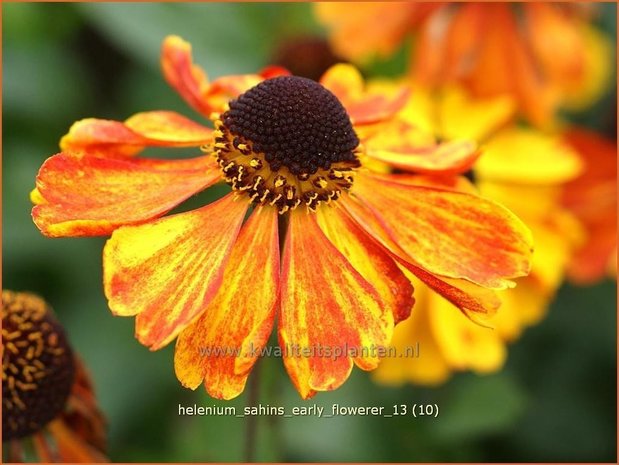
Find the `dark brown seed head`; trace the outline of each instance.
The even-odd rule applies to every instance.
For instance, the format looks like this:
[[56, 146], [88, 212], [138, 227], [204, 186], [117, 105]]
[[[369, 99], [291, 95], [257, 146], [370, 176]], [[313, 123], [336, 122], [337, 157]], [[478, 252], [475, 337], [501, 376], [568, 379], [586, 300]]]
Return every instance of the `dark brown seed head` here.
[[75, 364], [72, 352], [62, 327], [54, 317], [48, 304], [33, 294], [2, 291], [2, 432], [4, 440], [15, 439], [30, 435], [38, 431], [62, 412], [71, 390], [75, 374]]

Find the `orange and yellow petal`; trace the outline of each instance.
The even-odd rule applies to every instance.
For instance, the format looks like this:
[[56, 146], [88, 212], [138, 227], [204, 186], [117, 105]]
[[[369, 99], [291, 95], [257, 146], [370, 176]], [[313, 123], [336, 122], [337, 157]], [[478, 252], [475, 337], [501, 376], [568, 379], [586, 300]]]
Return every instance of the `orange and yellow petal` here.
[[161, 62], [164, 77], [168, 82], [184, 99], [189, 105], [204, 116], [209, 117], [213, 113], [221, 113], [225, 109], [228, 102], [263, 80], [289, 74], [284, 68], [273, 66], [267, 67], [257, 74], [236, 75], [221, 77], [209, 82], [207, 75], [202, 68], [193, 63], [191, 44], [179, 37], [173, 35], [167, 37], [163, 42]]
[[178, 147], [197, 147], [212, 142], [213, 138], [211, 129], [194, 122], [177, 113], [169, 111], [140, 112], [123, 122], [90, 118], [78, 121], [72, 125], [68, 133], [61, 139], [60, 146], [63, 151], [70, 151], [114, 158], [124, 158], [134, 156], [147, 146]]
[[216, 111], [212, 106], [204, 97], [209, 87], [209, 84], [207, 76], [203, 69], [193, 63], [191, 44], [184, 40], [178, 36], [172, 35], [165, 38], [162, 48], [161, 63], [163, 74], [168, 83], [177, 91], [190, 106], [208, 118], [211, 112]]
[[44, 234], [51, 237], [104, 235], [109, 233], [121, 225], [139, 223], [162, 215], [192, 195], [219, 181], [219, 172], [216, 163], [209, 157], [199, 157], [194, 159], [173, 161], [141, 159], [115, 159], [84, 156], [68, 153], [60, 153], [49, 158], [41, 167], [36, 179], [36, 188], [32, 197], [37, 203], [32, 211], [34, 222]]
[[151, 141], [161, 145], [180, 147], [184, 146], [191, 147], [195, 147], [212, 142], [213, 138], [211, 129], [195, 122], [177, 113], [170, 111], [153, 111], [149, 112], [144, 112], [134, 115], [125, 121], [125, 125], [130, 129]]
[[450, 278], [462, 278], [488, 288], [503, 289], [513, 285], [509, 279], [528, 274], [532, 252], [532, 240], [530, 231], [517, 217], [503, 207], [493, 202], [468, 193], [444, 190], [401, 183], [388, 176], [359, 172], [352, 193], [375, 217], [394, 242], [411, 258], [424, 269], [434, 274]]
[[382, 301], [380, 295], [336, 248], [321, 230], [314, 215], [295, 209], [291, 214], [283, 259], [281, 305], [279, 321], [279, 339], [285, 354], [284, 363], [292, 380], [303, 398], [308, 398], [316, 392], [337, 389], [348, 377], [354, 364], [365, 370], [374, 369], [379, 363], [378, 349], [387, 345], [392, 335], [394, 321], [393, 314]]
[[247, 209], [247, 202], [236, 201], [233, 193], [213, 203], [194, 211], [178, 214], [138, 226], [126, 226], [116, 230], [106, 244], [103, 252], [105, 293], [111, 310], [115, 315], [126, 316], [136, 315], [136, 336], [140, 342], [153, 350], [161, 348], [198, 317], [215, 297], [222, 282], [223, 272]]
[[123, 122], [91, 118], [87, 118], [74, 123], [67, 134], [60, 140], [60, 147], [62, 151], [87, 152], [93, 155], [100, 155], [115, 158], [131, 157], [139, 152], [148, 144], [144, 138], [130, 129]]
[[358, 70], [351, 65], [339, 64], [330, 68], [320, 79], [320, 83], [337, 97], [346, 109], [353, 125], [362, 125], [379, 122], [392, 116], [404, 107], [410, 96], [410, 90], [406, 87], [401, 87], [392, 92], [388, 93], [366, 89], [363, 78]]
[[494, 316], [501, 304], [501, 302], [496, 292], [477, 285], [463, 279], [457, 279], [438, 276], [428, 272], [422, 268], [408, 261], [397, 258], [403, 269], [415, 276], [428, 287], [459, 309], [462, 313], [470, 319], [482, 325], [487, 325], [488, 318]]
[[407, 277], [412, 280], [414, 276], [459, 308], [462, 312], [470, 318], [483, 321], [486, 317], [493, 315], [500, 304], [495, 292], [462, 279], [454, 279], [435, 275], [424, 269], [395, 243], [377, 217], [369, 210], [349, 196], [343, 196], [339, 201], [345, 209], [365, 231], [377, 241], [392, 257], [404, 271]]
[[222, 285], [214, 298], [197, 320], [181, 332], [178, 338], [175, 351], [175, 369], [177, 377], [184, 386], [195, 390], [203, 381], [209, 394], [215, 398], [230, 399], [239, 395], [243, 390], [250, 371], [267, 341], [273, 326], [279, 293], [279, 252], [277, 222], [277, 212], [273, 209], [259, 207], [244, 225], [233, 247], [224, 273]]
[[393, 258], [378, 244], [341, 208], [322, 208], [317, 211], [318, 224], [323, 232], [331, 242], [346, 258], [356, 271], [357, 270], [366, 281], [372, 284], [381, 297], [386, 306], [393, 312], [395, 324], [409, 317], [414, 304], [413, 287], [409, 280], [398, 267]]
[[402, 134], [401, 139], [393, 138], [386, 138], [387, 132], [365, 141], [365, 154], [398, 169], [419, 173], [443, 176], [449, 176], [463, 173], [469, 170], [478, 158], [481, 153], [474, 142], [468, 141], [454, 141], [433, 145], [420, 147], [407, 144], [406, 136]]

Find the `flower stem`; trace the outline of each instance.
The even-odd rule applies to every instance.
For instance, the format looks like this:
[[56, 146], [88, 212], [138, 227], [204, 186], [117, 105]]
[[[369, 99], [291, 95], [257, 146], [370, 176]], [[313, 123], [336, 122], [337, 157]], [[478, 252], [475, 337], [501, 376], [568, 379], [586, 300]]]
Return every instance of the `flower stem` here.
[[[245, 451], [245, 462], [255, 462], [256, 443], [256, 439], [258, 427], [258, 422], [259, 416], [255, 415], [247, 416]], [[260, 360], [254, 366], [249, 382], [250, 383], [247, 401], [247, 406], [252, 407], [256, 406], [258, 404], [260, 395], [260, 381], [261, 365]]]

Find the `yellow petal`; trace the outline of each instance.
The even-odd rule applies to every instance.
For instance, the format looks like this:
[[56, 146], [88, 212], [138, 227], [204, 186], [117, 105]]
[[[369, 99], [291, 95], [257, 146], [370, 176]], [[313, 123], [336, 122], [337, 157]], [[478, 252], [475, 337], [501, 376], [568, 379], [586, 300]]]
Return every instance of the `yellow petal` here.
[[438, 100], [437, 107], [439, 126], [439, 134], [446, 140], [463, 139], [471, 139], [477, 141], [484, 140], [498, 129], [507, 123], [514, 114], [516, 107], [514, 99], [508, 95], [500, 95], [495, 97], [474, 99], [469, 96], [462, 87], [450, 86], [443, 89]]
[[372, 374], [374, 380], [382, 384], [393, 385], [398, 385], [408, 382], [425, 385], [437, 385], [446, 381], [451, 373], [451, 369], [447, 363], [434, 336], [433, 329], [430, 325], [428, 303], [431, 291], [419, 281], [415, 280], [416, 296], [416, 306], [411, 317], [396, 326], [389, 351], [395, 350], [395, 355], [383, 359], [378, 367]]
[[486, 373], [498, 370], [504, 363], [507, 353], [504, 343], [495, 329], [478, 325], [471, 321], [454, 306], [434, 293], [429, 299], [427, 311], [430, 319], [432, 331], [447, 363], [453, 368], [459, 370], [465, 370], [469, 369], [482, 373]]
[[491, 138], [483, 148], [483, 154], [478, 161], [475, 167], [475, 172], [480, 179], [501, 182], [542, 185], [547, 185], [565, 182], [577, 176], [582, 169], [582, 163], [579, 156], [566, 144], [557, 138], [545, 134], [537, 130], [513, 127], [502, 131]]

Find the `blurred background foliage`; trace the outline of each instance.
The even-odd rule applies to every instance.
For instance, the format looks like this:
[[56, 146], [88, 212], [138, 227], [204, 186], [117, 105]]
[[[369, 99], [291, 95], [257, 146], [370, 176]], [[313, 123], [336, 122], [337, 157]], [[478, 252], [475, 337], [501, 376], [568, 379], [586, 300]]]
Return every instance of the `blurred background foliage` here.
[[[122, 120], [140, 110], [171, 109], [199, 119], [164, 82], [159, 70], [159, 50], [163, 37], [174, 32], [193, 43], [195, 60], [213, 77], [254, 71], [269, 63], [276, 47], [297, 35], [324, 34], [313, 20], [309, 4], [98, 3], [94, 4], [3, 4], [3, 50], [3, 288], [34, 291], [49, 301], [66, 327], [73, 344], [92, 373], [102, 409], [109, 420], [109, 455], [113, 461], [242, 461], [246, 420], [230, 417], [179, 417], [177, 405], [220, 405], [199, 388], [195, 393], [181, 387], [173, 372], [173, 346], [152, 354], [133, 338], [133, 320], [112, 317], [102, 291], [101, 251], [105, 239], [45, 239], [31, 222], [29, 194], [41, 162], [58, 150], [58, 140], [76, 119], [92, 116]], [[500, 373], [484, 377], [462, 372], [440, 388], [387, 388], [373, 384], [368, 375], [356, 369], [344, 387], [303, 403], [294, 389], [278, 359], [263, 359], [260, 403], [288, 407], [317, 403], [330, 409], [331, 404], [390, 406], [396, 404], [437, 403], [441, 410], [439, 418], [395, 417], [284, 418], [262, 417], [258, 419], [258, 461], [616, 461], [616, 284], [610, 280], [589, 288], [563, 287], [550, 310], [548, 318], [511, 346], [507, 364]], [[601, 5], [600, 26], [616, 38], [616, 5]], [[404, 69], [404, 52], [393, 59], [373, 66], [371, 73], [392, 75]], [[614, 137], [613, 128], [601, 127], [594, 110], [573, 117]], [[247, 402], [247, 392], [228, 404], [242, 408]], [[612, 93], [600, 105], [613, 105], [617, 95]]]

